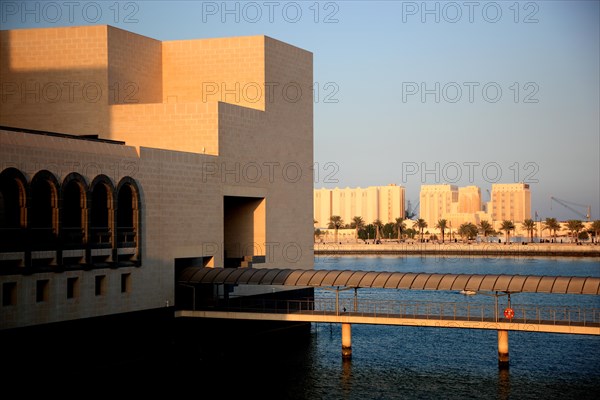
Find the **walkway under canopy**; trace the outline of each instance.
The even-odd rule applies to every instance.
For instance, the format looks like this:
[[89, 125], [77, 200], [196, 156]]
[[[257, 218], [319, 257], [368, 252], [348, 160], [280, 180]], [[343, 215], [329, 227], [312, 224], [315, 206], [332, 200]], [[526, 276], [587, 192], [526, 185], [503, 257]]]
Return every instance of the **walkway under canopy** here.
[[190, 267], [183, 270], [178, 279], [180, 283], [192, 284], [223, 284], [240, 285], [244, 284], [292, 286], [303, 287], [338, 287], [428, 290], [459, 290], [514, 293], [524, 292], [539, 293], [600, 295], [600, 277], [550, 276], [522, 275], [453, 274], [417, 273], [373, 271], [339, 270], [270, 269], [262, 268], [228, 268]]

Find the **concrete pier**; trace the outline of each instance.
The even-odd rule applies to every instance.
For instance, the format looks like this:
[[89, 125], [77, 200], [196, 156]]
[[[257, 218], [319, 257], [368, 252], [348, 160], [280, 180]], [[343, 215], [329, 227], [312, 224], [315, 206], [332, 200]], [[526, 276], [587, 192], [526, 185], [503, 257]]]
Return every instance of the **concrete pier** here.
[[349, 359], [352, 357], [351, 336], [351, 324], [347, 323], [342, 323], [342, 359]]
[[500, 369], [507, 369], [509, 366], [509, 351], [508, 334], [508, 330], [498, 330], [498, 364]]

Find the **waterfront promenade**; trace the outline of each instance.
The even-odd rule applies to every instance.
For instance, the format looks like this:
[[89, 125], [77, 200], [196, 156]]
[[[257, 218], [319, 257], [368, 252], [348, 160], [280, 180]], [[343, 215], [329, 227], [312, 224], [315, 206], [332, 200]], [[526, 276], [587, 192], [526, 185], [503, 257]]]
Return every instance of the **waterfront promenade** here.
[[600, 257], [600, 243], [586, 243], [579, 245], [572, 243], [513, 243], [509, 244], [501, 243], [473, 243], [451, 242], [440, 243], [424, 242], [403, 242], [389, 241], [378, 244], [366, 244], [362, 242], [356, 243], [339, 242], [315, 243], [314, 249], [315, 255], [357, 255], [378, 254], [401, 255], [435, 255], [474, 256], [501, 256], [524, 257], [542, 256], [591, 257]]

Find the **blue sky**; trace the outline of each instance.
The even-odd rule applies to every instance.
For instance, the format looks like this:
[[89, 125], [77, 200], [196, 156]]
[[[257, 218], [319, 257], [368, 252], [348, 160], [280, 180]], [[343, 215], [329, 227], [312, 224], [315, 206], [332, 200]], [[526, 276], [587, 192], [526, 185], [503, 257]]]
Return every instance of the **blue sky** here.
[[[485, 201], [492, 183], [529, 182], [532, 192], [532, 214], [537, 211], [540, 218], [551, 216], [561, 219], [579, 218], [577, 214], [550, 200], [550, 196], [591, 207], [593, 220], [600, 218], [600, 10], [598, 1], [459, 1], [455, 2], [437, 1], [260, 1], [252, 2], [158, 1], [5, 2], [0, 6], [2, 29], [97, 24], [108, 24], [161, 40], [265, 34], [314, 53], [314, 87], [319, 89], [314, 103], [314, 131], [315, 187], [362, 187], [394, 183], [406, 186], [407, 199], [415, 206], [421, 184], [453, 183], [460, 186], [479, 185]], [[584, 214], [584, 207], [573, 206]]]

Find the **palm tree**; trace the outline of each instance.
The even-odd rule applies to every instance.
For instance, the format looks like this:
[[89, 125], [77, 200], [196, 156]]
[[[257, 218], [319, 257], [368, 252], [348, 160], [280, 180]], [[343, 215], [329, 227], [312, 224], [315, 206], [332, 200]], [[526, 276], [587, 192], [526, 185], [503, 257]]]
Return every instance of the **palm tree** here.
[[529, 236], [531, 242], [533, 242], [533, 233], [535, 229], [535, 222], [532, 220], [534, 219], [525, 219], [522, 224], [522, 229], [526, 230], [528, 232]]
[[382, 228], [382, 238], [386, 238], [391, 239], [391, 234], [395, 234], [396, 228], [396, 224], [391, 222], [387, 222], [389, 223], [384, 224]]
[[492, 225], [486, 220], [481, 220], [478, 227], [479, 228], [479, 232], [485, 237], [486, 237], [495, 233], [495, 230], [494, 230]]
[[441, 219], [437, 221], [436, 228], [440, 229], [442, 238], [442, 242], [444, 243], [445, 231], [447, 228], [447, 220], [445, 219]]
[[595, 239], [596, 243], [598, 243], [598, 237], [600, 234], [600, 220], [596, 220], [594, 221], [593, 221], [590, 227], [590, 231], [592, 231]]
[[319, 228], [315, 228], [314, 231], [314, 241], [317, 242], [322, 234], [322, 232]]
[[560, 223], [555, 219], [557, 218], [546, 218], [543, 224], [543, 229], [548, 229], [551, 235], [555, 238], [556, 238], [556, 232], [561, 229]]
[[330, 228], [331, 230], [331, 228], [335, 229], [335, 241], [337, 244], [338, 240], [338, 232], [339, 228], [343, 227], [344, 223], [341, 217], [336, 215], [334, 215], [330, 217], [329, 229]]
[[515, 226], [512, 221], [508, 220], [503, 220], [500, 229], [501, 230], [505, 231], [505, 244], [509, 244], [510, 235], [510, 231], [515, 229]]
[[568, 220], [567, 222], [566, 229], [568, 229], [571, 235], [575, 241], [577, 241], [577, 237], [579, 232], [584, 228], [582, 221], [578, 220]]
[[423, 240], [423, 233], [424, 229], [428, 226], [426, 221], [424, 219], [420, 218], [414, 222], [413, 227], [418, 229], [420, 233], [420, 237], [421, 243]]
[[404, 220], [405, 219], [400, 217], [395, 219], [396, 226], [398, 238], [399, 243], [403, 235], [402, 234], [403, 232], [406, 227]]
[[379, 241], [381, 238], [381, 228], [383, 225], [382, 221], [379, 219], [375, 219], [377, 220], [373, 221], [373, 225], [375, 226], [376, 240], [377, 241]]
[[458, 232], [461, 237], [465, 237], [468, 239], [472, 239], [476, 237], [478, 231], [477, 226], [470, 222], [466, 222], [468, 223], [464, 223], [459, 227]]
[[358, 241], [358, 234], [360, 230], [364, 228], [365, 224], [363, 218], [359, 216], [354, 216], [351, 225], [355, 230], [355, 239], [357, 243]]

